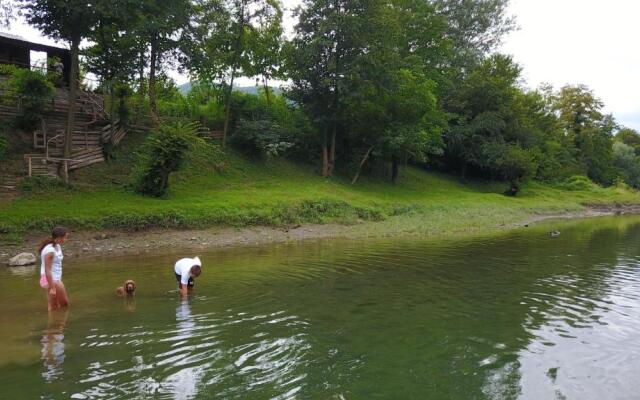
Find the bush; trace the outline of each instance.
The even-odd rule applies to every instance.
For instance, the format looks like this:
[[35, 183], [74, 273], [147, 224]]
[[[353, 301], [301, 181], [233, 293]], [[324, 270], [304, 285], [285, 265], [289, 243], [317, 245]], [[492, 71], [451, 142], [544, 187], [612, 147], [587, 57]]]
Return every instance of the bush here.
[[117, 114], [120, 122], [126, 125], [129, 121], [131, 112], [127, 104], [127, 100], [133, 93], [133, 92], [129, 85], [125, 83], [118, 83], [113, 86], [113, 95], [111, 100], [112, 102], [117, 100]]
[[232, 101], [235, 118], [230, 143], [243, 153], [256, 158], [266, 158], [280, 156], [295, 145], [294, 141], [289, 139], [297, 121], [292, 118], [293, 113], [282, 96], [270, 96], [269, 101], [264, 94], [254, 95], [234, 92]]
[[61, 180], [47, 176], [34, 176], [23, 179], [19, 184], [19, 188], [22, 193], [43, 193], [61, 190], [72, 190], [73, 188], [71, 185]]
[[230, 143], [244, 153], [256, 158], [264, 158], [275, 157], [281, 154], [293, 146], [293, 144], [282, 139], [282, 129], [276, 122], [268, 120], [262, 120], [252, 121], [243, 119], [237, 122], [234, 134], [230, 137]]
[[576, 175], [578, 176], [573, 176], [567, 179], [558, 185], [562, 189], [570, 191], [587, 191], [595, 189], [595, 185], [588, 177], [580, 175]]
[[16, 122], [18, 127], [26, 131], [35, 130], [39, 125], [41, 116], [48, 100], [52, 97], [54, 90], [52, 83], [47, 80], [47, 76], [41, 72], [20, 68], [10, 65], [0, 66], [0, 71], [11, 76], [2, 85], [6, 91], [4, 101], [15, 103], [18, 97], [21, 102], [21, 111], [17, 118]]
[[148, 136], [141, 150], [137, 155], [136, 164], [133, 171], [133, 180], [131, 184], [132, 189], [141, 194], [154, 197], [161, 197], [167, 194], [170, 174], [180, 168], [190, 147], [201, 140], [196, 135], [197, 126], [193, 124], [186, 124], [178, 123], [172, 126], [163, 126]]

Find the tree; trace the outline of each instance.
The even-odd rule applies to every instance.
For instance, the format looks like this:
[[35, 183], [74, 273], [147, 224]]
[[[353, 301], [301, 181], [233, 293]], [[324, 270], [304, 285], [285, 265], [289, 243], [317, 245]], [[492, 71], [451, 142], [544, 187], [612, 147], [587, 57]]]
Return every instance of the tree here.
[[577, 157], [585, 166], [587, 174], [590, 178], [599, 183], [604, 184], [612, 183], [615, 173], [612, 167], [612, 155], [613, 133], [617, 128], [615, 121], [611, 115], [602, 114], [603, 103], [589, 88], [584, 85], [575, 86], [565, 86], [552, 97], [553, 107], [558, 117], [558, 123], [560, 128], [569, 141], [573, 143], [577, 151]]
[[356, 62], [367, 50], [367, 23], [372, 21], [365, 16], [373, 2], [346, 0], [321, 1], [315, 0], [305, 0], [302, 7], [298, 9], [299, 22], [296, 26], [296, 36], [289, 46], [288, 73], [292, 83], [289, 95], [292, 99], [302, 105], [322, 134], [319, 141], [322, 152], [322, 176], [327, 177], [332, 175], [335, 165], [338, 130], [345, 124], [347, 97], [356, 91], [350, 78], [355, 76], [357, 67]]
[[516, 28], [515, 19], [507, 15], [509, 0], [430, 0], [440, 14], [444, 16], [448, 24], [446, 35], [451, 41], [453, 45], [453, 64], [458, 68], [469, 68], [478, 64], [488, 54], [500, 44], [503, 36]]
[[134, 28], [141, 18], [136, 6], [140, 3], [129, 0], [122, 0], [117, 2], [101, 1], [97, 3], [98, 10], [96, 26], [91, 32], [88, 38], [93, 44], [85, 49], [87, 71], [96, 75], [104, 86], [110, 87], [117, 81], [123, 82], [129, 80], [135, 73], [139, 55], [137, 47], [138, 39]]
[[634, 147], [618, 141], [613, 144], [613, 163], [619, 175], [626, 183], [635, 188], [640, 188], [640, 159], [636, 154]]
[[401, 161], [413, 160], [425, 163], [431, 156], [442, 154], [443, 144], [440, 134], [444, 123], [444, 117], [439, 108], [434, 93], [434, 83], [419, 73], [408, 69], [389, 71], [391, 75], [382, 85], [380, 81], [368, 81], [368, 89], [362, 84], [361, 96], [354, 96], [350, 105], [350, 123], [349, 128], [353, 138], [352, 143], [365, 151], [364, 156], [358, 165], [352, 184], [356, 182], [364, 165], [372, 154], [390, 162], [392, 166], [391, 181], [396, 182]]
[[[137, 48], [142, 59], [145, 53], [144, 48], [148, 46], [149, 52], [149, 102], [152, 118], [155, 124], [159, 124], [159, 120], [157, 108], [156, 81], [158, 73], [162, 71], [161, 61], [166, 61], [169, 55], [179, 47], [179, 40], [182, 30], [187, 26], [192, 10], [192, 3], [188, 0], [144, 0], [139, 3], [140, 18], [135, 30], [137, 36], [144, 39], [144, 45], [140, 44]], [[140, 64], [145, 64], [141, 59]]]
[[[114, 88], [120, 87], [119, 95], [125, 94], [123, 83], [128, 82], [135, 72], [138, 59], [138, 52], [136, 47], [138, 40], [135, 34], [135, 26], [139, 21], [140, 17], [136, 7], [140, 3], [127, 0], [122, 0], [117, 2], [101, 1], [97, 3], [97, 23], [89, 38], [94, 44], [85, 49], [84, 53], [86, 57], [85, 64], [88, 72], [94, 73], [100, 80], [103, 91], [111, 95], [110, 102], [111, 132], [113, 136], [116, 126], [115, 121], [116, 113], [121, 121], [125, 111], [124, 102], [124, 96], [116, 96]], [[119, 98], [118, 112], [116, 112], [116, 97]]]
[[637, 155], [640, 155], [640, 133], [634, 129], [622, 127], [616, 134], [615, 139], [627, 145], [632, 147]]
[[[79, 48], [81, 40], [87, 36], [97, 20], [96, 3], [78, 0], [20, 0], [27, 21], [46, 35], [58, 40], [65, 40], [70, 44], [71, 56], [69, 106], [65, 139], [64, 154], [64, 159], [70, 159], [73, 139], [73, 133], [75, 118], [76, 101], [79, 82]], [[65, 180], [69, 180], [66, 166], [62, 171]]]
[[241, 75], [249, 77], [262, 76], [266, 88], [268, 79], [281, 76], [279, 57], [282, 38], [282, 10], [278, 0], [203, 0], [197, 4], [195, 16], [191, 21], [189, 28], [185, 33], [183, 51], [186, 55], [185, 66], [203, 81], [212, 82], [220, 78], [228, 80], [227, 92], [225, 96], [225, 118], [222, 143], [224, 147], [229, 130], [232, 107], [232, 92], [235, 79]]

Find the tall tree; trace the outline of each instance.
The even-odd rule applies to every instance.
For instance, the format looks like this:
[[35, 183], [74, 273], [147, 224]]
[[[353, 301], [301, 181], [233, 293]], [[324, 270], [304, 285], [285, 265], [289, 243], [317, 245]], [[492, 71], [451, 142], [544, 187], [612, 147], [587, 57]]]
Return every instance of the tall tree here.
[[196, 12], [183, 40], [183, 51], [186, 55], [185, 66], [202, 81], [212, 82], [220, 78], [228, 82], [225, 98], [225, 119], [223, 133], [223, 147], [230, 127], [232, 108], [231, 96], [235, 79], [240, 75], [248, 77], [261, 76], [265, 80], [280, 76], [279, 58], [282, 35], [282, 12], [280, 2], [276, 0], [201, 0], [196, 3]]
[[369, 11], [368, 2], [363, 0], [333, 0], [329, 1], [305, 0], [298, 10], [299, 21], [295, 29], [296, 35], [290, 46], [288, 72], [292, 83], [290, 96], [304, 107], [322, 133], [320, 140], [322, 152], [322, 176], [327, 177], [332, 175], [335, 165], [338, 132], [345, 123], [347, 98], [350, 94], [349, 89], [353, 82], [352, 77], [356, 69], [356, 61], [366, 51], [367, 39], [365, 34], [367, 19], [362, 17]]
[[[57, 40], [64, 40], [70, 44], [71, 56], [69, 106], [65, 139], [64, 154], [65, 159], [71, 158], [74, 125], [75, 121], [76, 101], [79, 84], [79, 47], [82, 39], [86, 37], [97, 21], [96, 4], [80, 0], [21, 0], [21, 4], [28, 23], [32, 25], [48, 36]], [[69, 180], [65, 161], [65, 167], [62, 172], [65, 180]]]
[[461, 82], [451, 98], [450, 106], [452, 111], [450, 125], [446, 133], [446, 152], [449, 164], [458, 168], [464, 178], [469, 168], [486, 177], [505, 179], [512, 183], [512, 194], [517, 193], [518, 182], [522, 177], [533, 174], [537, 168], [532, 155], [528, 150], [535, 145], [533, 129], [529, 120], [533, 107], [525, 107], [529, 100], [518, 85], [521, 69], [510, 57], [497, 54], [482, 62], [479, 66], [469, 72], [465, 79]]
[[452, 41], [455, 50], [453, 61], [458, 68], [463, 67], [469, 68], [481, 61], [484, 56], [497, 48], [505, 34], [512, 31], [516, 28], [515, 19], [507, 14], [509, 0], [428, 0], [435, 6], [439, 13], [445, 17], [448, 23], [446, 37]]
[[[192, 10], [192, 3], [188, 0], [143, 0], [139, 4], [140, 19], [135, 31], [139, 37], [143, 38], [149, 50], [149, 71], [148, 90], [151, 116], [155, 124], [159, 124], [159, 119], [157, 109], [156, 81], [158, 74], [162, 69], [162, 64], [179, 46], [179, 40], [182, 30], [187, 26]], [[138, 44], [137, 49], [141, 58], [145, 53]]]
[[391, 180], [396, 182], [401, 161], [413, 160], [423, 162], [431, 156], [442, 153], [442, 144], [440, 134], [444, 121], [435, 93], [436, 83], [426, 75], [438, 77], [435, 67], [446, 53], [447, 43], [437, 39], [443, 28], [441, 18], [435, 14], [432, 7], [422, 1], [404, 0], [369, 2], [365, 13], [360, 16], [366, 20], [360, 32], [361, 37], [366, 38], [366, 51], [356, 59], [354, 72], [351, 77], [350, 93], [347, 99], [349, 143], [350, 147], [358, 148], [365, 154], [358, 166], [354, 182], [370, 156], [390, 162], [392, 167]]
[[116, 81], [128, 81], [135, 73], [138, 60], [138, 51], [136, 47], [138, 40], [134, 29], [141, 19], [137, 7], [140, 2], [129, 0], [122, 0], [115, 2], [102, 0], [97, 2], [97, 22], [94, 28], [90, 33], [88, 39], [93, 44], [84, 50], [87, 70], [96, 75], [104, 86], [110, 86]]
[[556, 111], [560, 128], [569, 141], [573, 143], [577, 150], [579, 159], [585, 166], [589, 177], [600, 184], [610, 184], [613, 180], [615, 175], [611, 166], [612, 156], [613, 133], [618, 129], [613, 117], [602, 113], [604, 104], [586, 85], [569, 85], [562, 88], [552, 98], [554, 110]]
[[615, 139], [635, 149], [636, 155], [640, 155], [640, 133], [634, 129], [623, 127], [616, 133]]

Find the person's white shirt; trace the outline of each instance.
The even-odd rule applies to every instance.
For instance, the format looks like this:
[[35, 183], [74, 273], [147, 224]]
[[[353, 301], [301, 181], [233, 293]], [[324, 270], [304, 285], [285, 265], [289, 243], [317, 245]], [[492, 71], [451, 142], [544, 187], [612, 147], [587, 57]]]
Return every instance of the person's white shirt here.
[[48, 254], [52, 253], [54, 254], [52, 263], [51, 267], [52, 279], [56, 282], [60, 281], [62, 276], [62, 267], [63, 255], [62, 250], [60, 245], [47, 244], [41, 252], [41, 275], [45, 275], [45, 259]]
[[181, 281], [180, 279], [181, 284], [187, 285], [190, 277], [190, 272], [192, 267], [196, 265], [201, 266], [201, 263], [199, 257], [193, 258], [184, 258], [177, 261], [174, 268], [176, 274], [181, 276]]

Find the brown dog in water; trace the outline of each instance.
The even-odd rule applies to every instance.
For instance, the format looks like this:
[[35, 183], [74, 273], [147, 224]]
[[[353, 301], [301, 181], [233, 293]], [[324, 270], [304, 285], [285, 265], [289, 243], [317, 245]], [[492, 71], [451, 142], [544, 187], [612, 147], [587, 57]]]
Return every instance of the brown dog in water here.
[[116, 292], [117, 296], [122, 297], [128, 296], [129, 297], [133, 296], [135, 293], [136, 285], [134, 281], [132, 280], [128, 280], [124, 282], [123, 286], [116, 288]]

